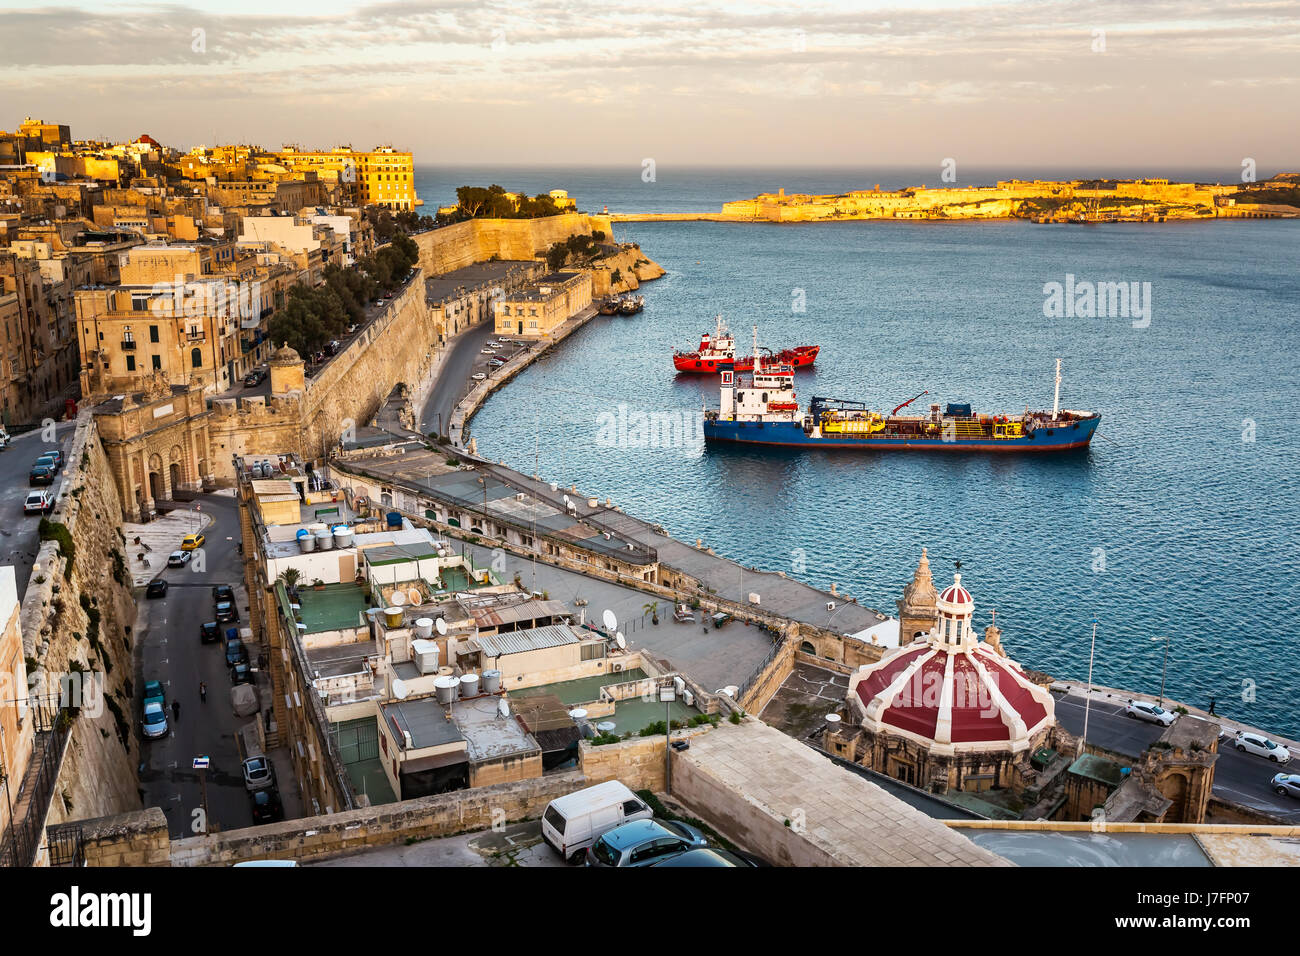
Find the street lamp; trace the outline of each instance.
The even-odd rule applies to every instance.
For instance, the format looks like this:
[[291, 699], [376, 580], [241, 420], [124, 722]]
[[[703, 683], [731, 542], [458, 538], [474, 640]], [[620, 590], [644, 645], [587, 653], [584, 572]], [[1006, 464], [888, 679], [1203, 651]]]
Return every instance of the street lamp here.
[[1151, 638], [1151, 642], [1158, 642], [1162, 640], [1165, 642], [1164, 662], [1162, 668], [1162, 677], [1160, 695], [1158, 702], [1158, 706], [1162, 706], [1165, 687], [1165, 681], [1167, 673], [1167, 667], [1170, 644], [1171, 640], [1169, 636], [1163, 637], [1158, 636]]
[[659, 699], [666, 705], [665, 731], [666, 735], [665, 750], [665, 793], [671, 796], [671, 704], [675, 699], [675, 687], [671, 682], [659, 687]]
[[1088, 678], [1088, 691], [1085, 701], [1085, 717], [1082, 736], [1080, 740], [1080, 752], [1086, 747], [1086, 740], [1090, 709], [1092, 689], [1093, 666], [1095, 655], [1095, 641], [1098, 621], [1095, 617], [1092, 622], [1092, 636], [1089, 661]]

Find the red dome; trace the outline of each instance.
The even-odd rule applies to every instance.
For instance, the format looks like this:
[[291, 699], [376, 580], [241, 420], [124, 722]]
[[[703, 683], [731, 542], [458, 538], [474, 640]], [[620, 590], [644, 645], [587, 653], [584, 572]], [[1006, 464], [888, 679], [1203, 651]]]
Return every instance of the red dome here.
[[948, 587], [940, 596], [939, 600], [945, 602], [953, 604], [973, 604], [973, 600], [969, 592], [963, 587], [957, 584]]

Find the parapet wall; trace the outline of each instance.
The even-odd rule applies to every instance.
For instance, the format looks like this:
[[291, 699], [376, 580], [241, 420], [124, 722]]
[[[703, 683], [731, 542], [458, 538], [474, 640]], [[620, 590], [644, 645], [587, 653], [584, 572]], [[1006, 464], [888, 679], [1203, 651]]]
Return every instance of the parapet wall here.
[[506, 260], [530, 260], [544, 253], [552, 244], [578, 234], [590, 235], [595, 229], [613, 235], [609, 218], [576, 213], [538, 219], [475, 219], [413, 236], [420, 250], [420, 266], [430, 275], [441, 274], [494, 258]]

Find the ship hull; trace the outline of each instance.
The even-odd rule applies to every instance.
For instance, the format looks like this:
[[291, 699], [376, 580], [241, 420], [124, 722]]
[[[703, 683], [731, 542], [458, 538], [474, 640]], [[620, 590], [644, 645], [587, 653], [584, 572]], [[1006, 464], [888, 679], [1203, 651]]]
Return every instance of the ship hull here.
[[1049, 428], [1041, 427], [1031, 436], [1003, 439], [981, 438], [956, 438], [946, 441], [940, 438], [905, 437], [828, 436], [816, 438], [807, 435], [799, 422], [739, 422], [707, 418], [703, 424], [704, 438], [708, 441], [771, 446], [857, 450], [1022, 453], [1056, 452], [1088, 447], [1100, 421], [1100, 415]]
[[[725, 369], [740, 373], [752, 372], [753, 368], [753, 356], [730, 358], [701, 358], [698, 353], [680, 353], [673, 356], [675, 369], [680, 373], [695, 374], [716, 374]], [[788, 349], [769, 357], [764, 357], [765, 365], [783, 365], [795, 368], [804, 368], [813, 366], [821, 346], [802, 346], [792, 349]]]

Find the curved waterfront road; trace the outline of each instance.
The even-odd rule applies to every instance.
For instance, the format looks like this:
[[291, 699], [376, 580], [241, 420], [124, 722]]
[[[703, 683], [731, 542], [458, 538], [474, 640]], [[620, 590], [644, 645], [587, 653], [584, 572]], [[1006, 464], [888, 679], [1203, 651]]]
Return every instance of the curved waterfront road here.
[[[478, 360], [489, 358], [481, 354], [481, 350], [488, 339], [493, 337], [494, 328], [492, 323], [485, 321], [459, 334], [448, 346], [438, 371], [437, 379], [421, 412], [420, 430], [425, 434], [436, 431], [446, 431], [453, 408], [470, 386], [470, 377]], [[451, 437], [459, 442], [459, 435]]]

